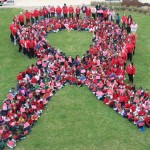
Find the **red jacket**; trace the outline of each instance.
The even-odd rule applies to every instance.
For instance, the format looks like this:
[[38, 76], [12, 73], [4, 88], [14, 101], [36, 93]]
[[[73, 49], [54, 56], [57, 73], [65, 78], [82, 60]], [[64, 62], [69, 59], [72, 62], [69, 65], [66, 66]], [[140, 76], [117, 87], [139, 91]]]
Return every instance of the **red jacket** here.
[[135, 75], [136, 71], [135, 67], [130, 65], [131, 64], [129, 64], [126, 69], [126, 71], [128, 74], [132, 74]]
[[126, 16], [122, 16], [122, 17], [121, 21], [122, 19], [122, 23], [126, 23], [127, 21], [127, 17]]
[[39, 16], [39, 11], [38, 10], [34, 10], [34, 16], [37, 17]]
[[76, 9], [76, 14], [80, 14], [80, 8], [78, 6]]
[[50, 9], [50, 13], [55, 13], [55, 7], [51, 7]]
[[30, 19], [31, 17], [31, 16], [30, 12], [26, 12], [25, 15], [26, 19]]
[[63, 5], [62, 11], [63, 9], [63, 14], [67, 14], [68, 12], [68, 7], [66, 6], [65, 8]]
[[128, 53], [133, 53], [134, 49], [134, 48], [133, 44], [129, 43], [128, 42], [126, 49], [127, 47]]
[[89, 8], [87, 8], [86, 12], [86, 16], [89, 17], [91, 16], [91, 9]]
[[19, 22], [24, 22], [24, 15], [19, 15], [19, 19], [18, 17]]
[[56, 9], [56, 13], [59, 14], [61, 14], [62, 10], [60, 7], [57, 7]]
[[69, 8], [69, 14], [73, 14], [74, 13], [74, 9], [71, 5]]

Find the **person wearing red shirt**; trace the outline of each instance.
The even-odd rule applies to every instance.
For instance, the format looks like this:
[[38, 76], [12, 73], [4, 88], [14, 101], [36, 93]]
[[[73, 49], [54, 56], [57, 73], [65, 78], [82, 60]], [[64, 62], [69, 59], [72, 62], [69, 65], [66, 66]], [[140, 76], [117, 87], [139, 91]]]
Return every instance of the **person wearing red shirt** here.
[[126, 28], [127, 16], [124, 14], [121, 19], [122, 23], [122, 28], [125, 29]]
[[62, 10], [60, 6], [57, 6], [56, 10], [57, 18], [60, 19], [61, 17]]
[[35, 22], [36, 21], [37, 22], [39, 18], [39, 12], [36, 8], [34, 11]]
[[144, 122], [145, 120], [145, 125], [148, 127], [150, 127], [150, 116], [149, 113], [146, 117], [145, 115]]
[[33, 24], [35, 20], [34, 11], [32, 11], [30, 12], [31, 18], [31, 23]]
[[29, 58], [33, 58], [34, 56], [35, 42], [33, 39], [30, 39], [29, 42]]
[[136, 71], [136, 70], [132, 62], [129, 62], [131, 63], [127, 66], [126, 71], [128, 75], [129, 79], [130, 80], [128, 81], [133, 83], [133, 76], [135, 75]]
[[45, 10], [41, 9], [39, 11], [40, 20], [43, 20], [44, 18], [44, 11]]
[[48, 13], [49, 13], [47, 8], [44, 6], [43, 9], [44, 14], [44, 18], [48, 18]]
[[80, 7], [78, 5], [76, 8], [76, 17], [79, 18], [80, 14]]
[[68, 15], [68, 7], [66, 5], [65, 3], [63, 7], [62, 6], [63, 14], [64, 19], [66, 19]]
[[89, 21], [91, 14], [91, 10], [89, 6], [86, 11], [86, 19], [88, 19]]
[[9, 27], [11, 32], [10, 35], [11, 42], [14, 42], [14, 37], [12, 33], [13, 29], [15, 25], [15, 24], [16, 23], [12, 22]]
[[24, 16], [22, 12], [20, 12], [20, 14], [18, 18], [20, 25], [23, 26], [24, 24]]
[[27, 9], [25, 13], [26, 20], [26, 24], [30, 23], [31, 16], [30, 11], [29, 13]]
[[50, 8], [50, 12], [52, 19], [55, 15], [55, 8], [56, 7], [52, 6]]
[[128, 42], [126, 47], [128, 51], [127, 56], [128, 54], [128, 60], [132, 61], [132, 57], [134, 49], [134, 47], [132, 43], [131, 42], [130, 40], [129, 44]]
[[69, 17], [73, 19], [73, 17], [74, 9], [72, 5], [70, 5], [69, 10]]

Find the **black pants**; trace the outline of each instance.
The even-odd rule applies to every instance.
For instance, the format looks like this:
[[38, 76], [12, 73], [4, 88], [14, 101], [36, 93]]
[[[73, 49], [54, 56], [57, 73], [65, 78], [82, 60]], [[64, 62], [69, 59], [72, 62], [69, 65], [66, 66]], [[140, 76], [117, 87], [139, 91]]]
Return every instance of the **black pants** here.
[[55, 13], [51, 13], [51, 14], [52, 19], [55, 15]]
[[70, 16], [69, 17], [73, 19], [73, 13], [68, 15]]
[[31, 18], [31, 23], [33, 24], [35, 20], [33, 19], [35, 18]]
[[22, 50], [22, 47], [19, 41], [19, 52], [23, 51]]
[[128, 53], [128, 60], [132, 61], [132, 53]]
[[95, 20], [96, 18], [96, 14], [94, 13], [92, 13], [92, 16]]
[[24, 24], [24, 22], [20, 22], [20, 25], [23, 26]]
[[64, 14], [64, 19], [68, 18], [67, 17], [67, 14]]
[[76, 17], [79, 18], [80, 14], [76, 14]]
[[14, 37], [12, 33], [12, 31], [10, 35], [11, 42], [14, 42]]
[[34, 48], [29, 48], [29, 53], [28, 54], [29, 58], [33, 58], [34, 56]]
[[23, 54], [26, 55], [27, 54], [27, 50], [24, 46], [23, 48]]
[[129, 79], [130, 80], [128, 81], [133, 83], [133, 74], [128, 74]]

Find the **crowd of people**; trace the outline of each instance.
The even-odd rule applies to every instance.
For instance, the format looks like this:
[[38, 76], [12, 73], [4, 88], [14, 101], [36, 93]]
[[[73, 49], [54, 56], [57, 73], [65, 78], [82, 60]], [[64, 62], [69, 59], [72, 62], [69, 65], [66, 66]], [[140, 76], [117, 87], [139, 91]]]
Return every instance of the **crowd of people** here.
[[[35, 124], [46, 107], [48, 102], [56, 92], [67, 84], [81, 86], [86, 84], [96, 97], [125, 118], [137, 125], [140, 130], [144, 130], [144, 126], [150, 127], [150, 102], [148, 90], [143, 90], [141, 86], [139, 89], [135, 89], [134, 76], [136, 73], [136, 69], [132, 62], [135, 51], [137, 37], [135, 33], [131, 33], [127, 28], [134, 22], [131, 16], [125, 18], [125, 14], [122, 18], [122, 27], [119, 21], [115, 22], [110, 9], [98, 5], [94, 8], [86, 7], [84, 4], [81, 8], [77, 8], [82, 11], [82, 16], [80, 16], [80, 11], [74, 15], [74, 9], [71, 5], [69, 8], [65, 4], [63, 8], [57, 7], [55, 13], [55, 9], [53, 6], [29, 12], [21, 13], [13, 18], [13, 21], [10, 26], [11, 36], [11, 40], [15, 45], [19, 43], [19, 52], [29, 56], [29, 58], [36, 57], [37, 61], [36, 65], [31, 65], [25, 70], [19, 73], [17, 77], [18, 84], [16, 89], [13, 87], [9, 92], [6, 99], [4, 100], [0, 114], [0, 131], [1, 135], [0, 140], [0, 146], [3, 147], [5, 142], [11, 148], [16, 147], [16, 141], [19, 141], [23, 139], [30, 133], [32, 128]], [[47, 34], [51, 34], [51, 32], [57, 32], [65, 29], [70, 30], [87, 31], [92, 32], [93, 38], [93, 43], [82, 58], [77, 55], [75, 59], [71, 56], [67, 57], [62, 51], [57, 48], [52, 46], [46, 39]], [[127, 84], [125, 74], [128, 73], [129, 80]], [[96, 10], [94, 15], [92, 8]], [[58, 8], [61, 10], [58, 14]], [[61, 11], [63, 11], [63, 16], [61, 15]], [[129, 59], [130, 63], [126, 64]]]

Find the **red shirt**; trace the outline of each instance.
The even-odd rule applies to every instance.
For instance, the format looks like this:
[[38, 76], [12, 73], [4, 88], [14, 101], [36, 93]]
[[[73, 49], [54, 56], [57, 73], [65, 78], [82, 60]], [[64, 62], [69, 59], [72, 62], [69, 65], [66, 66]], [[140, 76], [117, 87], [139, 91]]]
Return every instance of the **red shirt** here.
[[80, 14], [80, 8], [78, 6], [76, 9], [76, 14]]
[[55, 7], [51, 7], [50, 9], [50, 13], [55, 13]]
[[63, 6], [62, 11], [63, 9], [63, 14], [67, 14], [68, 12], [68, 7], [67, 6]]
[[30, 12], [26, 12], [25, 15], [26, 19], [30, 19], [31, 17], [31, 16]]
[[129, 64], [126, 69], [126, 71], [128, 74], [132, 74], [135, 75], [136, 70], [134, 66], [132, 66]]
[[24, 22], [24, 15], [19, 15], [19, 19], [18, 17], [19, 22]]
[[127, 17], [126, 16], [122, 16], [122, 22], [125, 23], [127, 22]]
[[89, 17], [91, 16], [91, 9], [89, 7], [86, 11], [86, 16]]
[[71, 5], [69, 8], [69, 13], [72, 14], [74, 13], [74, 9]]
[[62, 10], [60, 7], [57, 7], [56, 9], [56, 13], [59, 14], [61, 14]]
[[39, 11], [38, 10], [34, 10], [34, 16], [37, 17], [39, 16]]

